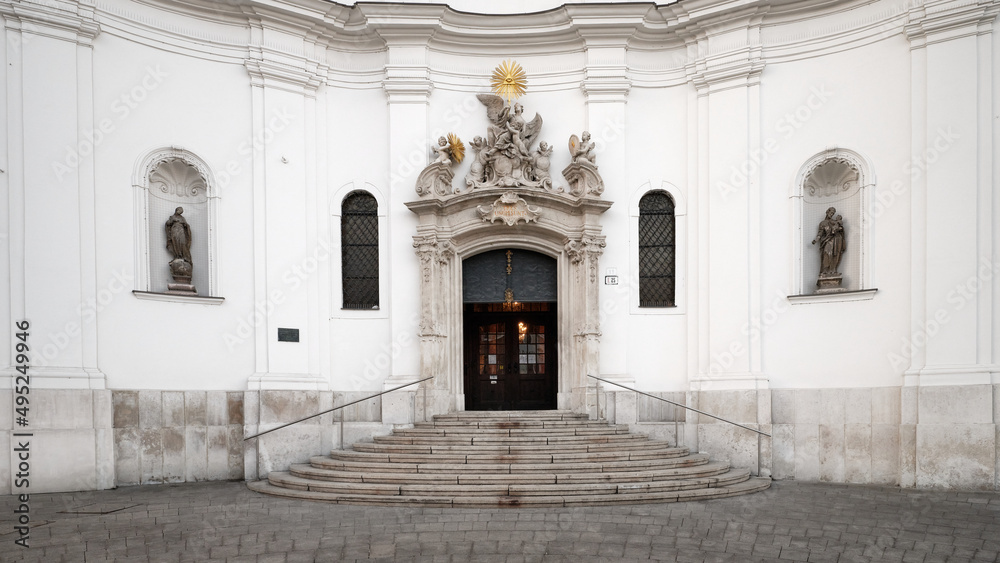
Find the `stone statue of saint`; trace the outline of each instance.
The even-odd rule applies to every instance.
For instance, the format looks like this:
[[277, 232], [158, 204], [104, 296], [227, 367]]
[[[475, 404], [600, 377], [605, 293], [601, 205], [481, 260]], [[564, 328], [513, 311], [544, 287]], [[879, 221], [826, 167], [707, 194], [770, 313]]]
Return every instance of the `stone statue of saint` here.
[[839, 276], [838, 270], [841, 259], [846, 247], [843, 220], [841, 215], [836, 215], [835, 207], [830, 207], [826, 213], [826, 218], [820, 222], [816, 237], [811, 244], [819, 244], [821, 255], [821, 262], [820, 277], [830, 277]]
[[193, 264], [190, 251], [192, 242], [191, 229], [184, 217], [182, 215], [183, 211], [183, 207], [177, 207], [174, 214], [167, 220], [165, 225], [167, 238], [167, 250], [172, 253], [175, 259], [181, 259], [185, 261], [189, 264]]

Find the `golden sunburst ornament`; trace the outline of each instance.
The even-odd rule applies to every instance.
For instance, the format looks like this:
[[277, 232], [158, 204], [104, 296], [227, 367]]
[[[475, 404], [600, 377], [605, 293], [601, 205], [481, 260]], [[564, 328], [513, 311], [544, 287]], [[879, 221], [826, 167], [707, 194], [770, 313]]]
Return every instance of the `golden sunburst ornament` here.
[[516, 61], [508, 60], [502, 62], [493, 72], [491, 83], [493, 93], [504, 98], [510, 103], [515, 99], [525, 94], [527, 85], [526, 74], [520, 65]]
[[465, 148], [463, 143], [459, 137], [453, 133], [449, 133], [448, 136], [449, 145], [452, 159], [456, 164], [461, 163], [464, 157]]

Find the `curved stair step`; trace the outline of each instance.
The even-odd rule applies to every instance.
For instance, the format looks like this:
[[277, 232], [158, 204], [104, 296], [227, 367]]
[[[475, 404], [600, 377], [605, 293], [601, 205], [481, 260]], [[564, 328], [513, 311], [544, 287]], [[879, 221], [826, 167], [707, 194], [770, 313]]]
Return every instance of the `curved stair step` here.
[[464, 420], [497, 419], [513, 419], [522, 420], [526, 419], [537, 420], [589, 420], [589, 415], [566, 410], [550, 410], [546, 411], [466, 411], [444, 414], [433, 415], [433, 421]]
[[331, 459], [347, 461], [393, 463], [465, 463], [469, 464], [488, 463], [510, 464], [515, 463], [545, 463], [631, 461], [679, 458], [687, 454], [677, 448], [647, 449], [636, 451], [613, 451], [542, 453], [535, 452], [527, 453], [502, 453], [485, 449], [471, 453], [455, 452], [435, 452], [421, 453], [399, 452], [374, 452], [351, 450], [334, 450], [328, 455]]
[[629, 429], [627, 425], [611, 425], [601, 424], [592, 426], [522, 427], [505, 428], [501, 427], [491, 427], [481, 428], [477, 426], [464, 426], [446, 427], [436, 426], [404, 428], [394, 430], [394, 435], [405, 436], [455, 436], [459, 437], [467, 435], [489, 437], [514, 436], [601, 436], [608, 435], [629, 434]]
[[[372, 453], [451, 454], [469, 454], [484, 453], [507, 454], [523, 454], [553, 451], [549, 444], [523, 444], [519, 445], [473, 444], [444, 445], [432, 444], [396, 444], [367, 442], [365, 443], [356, 443], [351, 447], [355, 451]], [[663, 455], [677, 457], [689, 454], [689, 449], [683, 446], [676, 447], [665, 441], [652, 440], [642, 441], [635, 440], [622, 443], [576, 444], [560, 444], [559, 452], [564, 453], [579, 452], [584, 453], [613, 451], [617, 452], [632, 451], [646, 452], [650, 451], [663, 452]]]
[[413, 428], [456, 429], [468, 429], [472, 428], [487, 429], [528, 429], [549, 428], [554, 429], [577, 428], [605, 428], [609, 427], [607, 422], [583, 419], [577, 420], [547, 420], [541, 419], [519, 420], [512, 419], [502, 420], [490, 420], [454, 420], [427, 422], [417, 422], [413, 424]]
[[706, 500], [746, 494], [766, 489], [770, 486], [770, 478], [751, 478], [741, 482], [722, 486], [672, 491], [606, 494], [557, 496], [457, 496], [439, 495], [435, 496], [387, 495], [353, 493], [349, 494], [296, 489], [276, 486], [266, 480], [249, 483], [249, 488], [255, 491], [284, 497], [337, 503], [394, 506], [475, 508], [480, 507], [539, 507], [676, 502], [694, 500]]
[[295, 464], [290, 467], [289, 472], [293, 475], [311, 480], [338, 481], [347, 483], [400, 484], [412, 483], [466, 485], [489, 484], [553, 484], [574, 483], [578, 484], [599, 483], [654, 482], [684, 479], [697, 479], [721, 475], [731, 471], [730, 464], [726, 462], [711, 462], [697, 466], [632, 472], [588, 473], [493, 474], [461, 473], [421, 473], [417, 474], [357, 472], [322, 468], [307, 464]]
[[732, 470], [720, 475], [702, 478], [682, 479], [644, 483], [631, 482], [623, 483], [585, 483], [523, 484], [515, 483], [459, 485], [455, 484], [425, 483], [386, 484], [382, 483], [346, 483], [310, 479], [286, 472], [274, 472], [268, 476], [269, 482], [274, 485], [300, 490], [349, 494], [422, 496], [434, 497], [443, 495], [484, 497], [489, 496], [563, 496], [653, 493], [732, 485], [745, 481], [750, 477], [747, 471]]
[[379, 436], [374, 437], [374, 443], [403, 444], [418, 444], [422, 445], [443, 444], [459, 445], [464, 444], [474, 445], [479, 444], [489, 445], [494, 444], [526, 445], [535, 444], [548, 445], [614, 443], [624, 443], [647, 440], [645, 436], [630, 434], [582, 435], [547, 436], [543, 435], [531, 436], [481, 436], [477, 434], [442, 436], [405, 436], [401, 435]]
[[555, 461], [547, 463], [433, 463], [357, 461], [318, 456], [310, 458], [310, 464], [316, 467], [354, 471], [368, 471], [398, 473], [445, 473], [469, 470], [471, 466], [479, 473], [535, 473], [610, 472], [633, 471], [646, 469], [696, 466], [708, 463], [708, 456], [704, 454], [694, 454], [683, 457], [645, 460], [596, 462], [592, 463]]

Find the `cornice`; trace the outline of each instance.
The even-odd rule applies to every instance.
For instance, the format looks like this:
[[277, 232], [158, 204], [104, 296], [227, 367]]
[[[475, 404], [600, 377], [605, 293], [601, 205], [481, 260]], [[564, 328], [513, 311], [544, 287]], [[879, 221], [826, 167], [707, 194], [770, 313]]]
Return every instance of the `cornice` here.
[[68, 1], [64, 0], [49, 0], [43, 3], [20, 0], [10, 0], [0, 3], [0, 14], [4, 17], [6, 28], [36, 35], [50, 37], [55, 39], [73, 41], [82, 46], [92, 46], [93, 41], [101, 32], [100, 26], [96, 20], [93, 0]]
[[614, 202], [596, 197], [578, 197], [563, 193], [531, 189], [515, 189], [499, 187], [468, 190], [460, 193], [429, 197], [404, 203], [405, 206], [418, 215], [453, 215], [457, 209], [474, 209], [480, 205], [492, 203], [506, 193], [513, 191], [519, 196], [531, 198], [532, 204], [537, 204], [569, 214], [583, 213], [596, 214], [602, 213], [611, 207]]
[[[437, 77], [444, 77], [443, 87], [461, 87], [468, 82], [461, 75], [474, 67], [492, 68], [500, 56], [533, 62], [532, 80], [561, 90], [566, 80], [576, 81], [591, 101], [621, 101], [633, 87], [660, 87], [691, 83], [704, 92], [756, 82], [765, 65], [849, 50], [905, 33], [915, 49], [929, 42], [977, 33], [988, 33], [1000, 7], [998, 0], [686, 0], [665, 5], [643, 2], [568, 4], [535, 13], [486, 14], [462, 12], [443, 4], [360, 2], [353, 6], [322, 0], [97, 0], [33, 2], [2, 0], [0, 7], [10, 29], [18, 28], [22, 17], [53, 21], [45, 27], [32, 24], [32, 33], [50, 33], [68, 40], [80, 36], [86, 45], [99, 30], [134, 42], [195, 57], [246, 65], [261, 84], [268, 82], [298, 90], [313, 91], [324, 82], [347, 88], [379, 88], [388, 78], [389, 95], [426, 97]], [[572, 64], [577, 76], [568, 77], [565, 64]]]
[[912, 48], [921, 48], [929, 44], [969, 36], [992, 33], [991, 26], [1000, 11], [1000, 3], [996, 0], [915, 0], [909, 10], [906, 23], [902, 29], [911, 43]]

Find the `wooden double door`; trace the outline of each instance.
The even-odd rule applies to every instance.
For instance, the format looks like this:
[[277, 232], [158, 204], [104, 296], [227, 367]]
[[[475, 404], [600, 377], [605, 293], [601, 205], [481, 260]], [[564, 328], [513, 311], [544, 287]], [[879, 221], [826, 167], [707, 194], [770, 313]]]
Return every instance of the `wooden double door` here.
[[522, 410], [555, 409], [557, 388], [556, 303], [489, 303], [485, 304], [466, 304], [464, 314], [465, 336], [464, 344], [466, 410]]

